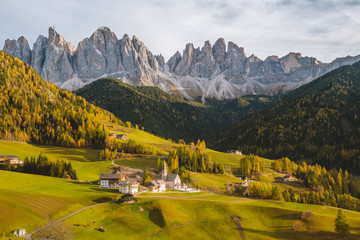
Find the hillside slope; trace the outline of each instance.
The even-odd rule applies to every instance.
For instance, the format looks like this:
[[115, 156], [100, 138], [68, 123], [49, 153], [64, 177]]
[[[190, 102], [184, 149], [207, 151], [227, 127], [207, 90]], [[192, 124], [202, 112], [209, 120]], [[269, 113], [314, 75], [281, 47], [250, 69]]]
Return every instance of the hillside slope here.
[[111, 114], [90, 104], [83, 99], [68, 91], [61, 89], [50, 83], [42, 79], [30, 66], [15, 58], [1, 51], [0, 54], [0, 139], [14, 140], [39, 144], [72, 147], [99, 147], [103, 145], [107, 135], [107, 130], [97, 121], [102, 120], [110, 120], [115, 121], [121, 124], [122, 123]]
[[272, 103], [272, 97], [244, 97], [240, 99], [218, 101], [214, 100], [208, 100], [209, 104], [205, 105], [195, 102], [186, 101], [178, 97], [169, 94], [156, 87], [132, 87], [116, 79], [107, 78], [100, 79], [74, 92], [83, 97], [88, 101], [111, 112], [124, 121], [129, 121], [140, 126], [153, 133], [164, 137], [176, 140], [181, 139], [188, 141], [195, 141], [198, 139], [205, 139], [215, 133], [227, 124], [242, 118], [248, 114], [248, 112], [253, 112]]
[[360, 156], [359, 152], [360, 136], [360, 61], [350, 66], [345, 66], [333, 71], [314, 81], [294, 91], [270, 107], [230, 126], [213, 139], [213, 145], [222, 150], [238, 148], [247, 153], [252, 153], [271, 158], [276, 158], [287, 156], [294, 160], [307, 160], [328, 167], [344, 168], [353, 173], [360, 173]]

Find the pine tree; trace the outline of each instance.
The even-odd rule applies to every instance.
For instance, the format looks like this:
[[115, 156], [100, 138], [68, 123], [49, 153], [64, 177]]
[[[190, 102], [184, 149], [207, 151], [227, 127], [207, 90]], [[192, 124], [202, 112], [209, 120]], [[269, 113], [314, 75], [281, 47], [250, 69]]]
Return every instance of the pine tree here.
[[148, 168], [147, 166], [144, 173], [143, 182], [143, 184], [146, 185], [152, 181]]
[[337, 218], [335, 220], [335, 231], [338, 233], [343, 237], [348, 234], [350, 233], [350, 227], [348, 223], [346, 221], [345, 217], [342, 212], [341, 209], [339, 209], [337, 214]]

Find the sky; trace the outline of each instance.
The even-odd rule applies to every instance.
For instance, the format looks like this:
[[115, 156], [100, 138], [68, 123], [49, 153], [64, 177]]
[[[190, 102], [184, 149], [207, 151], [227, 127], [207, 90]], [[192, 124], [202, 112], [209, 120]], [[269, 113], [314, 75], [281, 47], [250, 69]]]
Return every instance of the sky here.
[[190, 42], [196, 47], [202, 47], [207, 39], [213, 44], [220, 37], [224, 38], [226, 42], [231, 41], [244, 48], [247, 56], [253, 54], [264, 60], [269, 55], [283, 56], [290, 52], [299, 52], [304, 56], [312, 56], [323, 62], [329, 62], [338, 57], [360, 55], [360, 0], [199, 0], [63, 0], [59, 1], [43, 0], [1, 0], [0, 17], [0, 47], [2, 48], [6, 39], [16, 39], [22, 35], [28, 40], [31, 48], [39, 34], [47, 36], [49, 27], [54, 26], [59, 34], [76, 46], [83, 39], [90, 36], [98, 27], [107, 26], [120, 38], [126, 33], [131, 36], [135, 35], [148, 47], [153, 54], [162, 54], [167, 61], [177, 51], [182, 52], [186, 44]]

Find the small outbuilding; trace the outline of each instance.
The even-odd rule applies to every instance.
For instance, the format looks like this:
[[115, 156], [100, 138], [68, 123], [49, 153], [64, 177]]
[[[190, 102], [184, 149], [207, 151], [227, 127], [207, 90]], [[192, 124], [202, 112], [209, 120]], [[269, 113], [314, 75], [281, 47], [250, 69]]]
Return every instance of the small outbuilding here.
[[126, 203], [130, 203], [134, 202], [134, 199], [132, 194], [126, 194], [122, 196], [121, 197], [120, 203], [121, 202]]

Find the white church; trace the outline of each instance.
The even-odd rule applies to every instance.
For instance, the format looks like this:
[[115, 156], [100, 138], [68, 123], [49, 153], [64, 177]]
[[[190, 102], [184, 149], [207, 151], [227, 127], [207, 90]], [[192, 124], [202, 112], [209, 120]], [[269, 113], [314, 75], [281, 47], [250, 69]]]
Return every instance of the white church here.
[[166, 188], [173, 188], [177, 189], [181, 188], [181, 180], [178, 174], [168, 174], [167, 172], [167, 168], [165, 160], [164, 163], [163, 169], [161, 174], [162, 180], [163, 181], [165, 182]]

